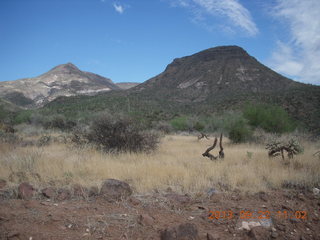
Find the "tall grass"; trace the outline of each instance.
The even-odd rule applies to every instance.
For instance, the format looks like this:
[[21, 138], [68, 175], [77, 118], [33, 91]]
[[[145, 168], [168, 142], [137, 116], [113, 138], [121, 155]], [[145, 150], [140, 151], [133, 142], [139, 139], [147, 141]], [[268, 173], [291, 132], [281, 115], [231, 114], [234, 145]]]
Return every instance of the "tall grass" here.
[[[87, 186], [98, 186], [105, 178], [114, 178], [127, 181], [134, 187], [135, 191], [140, 193], [149, 192], [154, 189], [163, 190], [170, 186], [175, 191], [192, 193], [204, 191], [210, 187], [218, 188], [223, 185], [225, 190], [237, 189], [250, 192], [265, 191], [272, 189], [280, 189], [285, 182], [300, 186], [311, 187], [319, 183], [320, 177], [320, 164], [318, 158], [311, 155], [315, 152], [315, 147], [311, 144], [305, 145], [304, 153], [295, 157], [289, 165], [284, 164], [280, 158], [269, 159], [263, 145], [245, 144], [234, 145], [225, 140], [224, 146], [226, 155], [225, 160], [212, 161], [201, 156], [205, 149], [212, 144], [213, 139], [199, 141], [193, 136], [166, 136], [162, 141], [158, 150], [152, 154], [139, 153], [135, 154], [124, 153], [116, 155], [103, 153], [89, 147], [80, 149], [61, 144], [54, 144], [40, 148], [35, 147], [17, 148], [13, 149], [9, 146], [2, 144], [0, 148], [0, 178], [7, 179], [12, 171], [31, 171], [41, 174], [41, 183], [34, 179], [29, 180], [36, 185], [44, 185], [52, 180], [61, 185], [67, 185], [77, 183]], [[214, 149], [214, 154], [218, 155], [218, 150]]]

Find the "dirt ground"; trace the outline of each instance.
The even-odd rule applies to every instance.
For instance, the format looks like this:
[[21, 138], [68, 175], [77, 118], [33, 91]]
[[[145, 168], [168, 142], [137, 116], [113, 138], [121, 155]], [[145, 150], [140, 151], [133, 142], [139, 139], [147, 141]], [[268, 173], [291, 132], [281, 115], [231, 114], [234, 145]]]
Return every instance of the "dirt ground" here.
[[[64, 201], [56, 201], [40, 198], [30, 200], [12, 199], [6, 199], [0, 200], [0, 239], [8, 239], [12, 240], [23, 239], [33, 240], [40, 239], [128, 239], [293, 239], [297, 240], [320, 239], [320, 198], [311, 192], [291, 190], [264, 192], [248, 195], [237, 192], [221, 193], [211, 193], [210, 198], [207, 194], [194, 196], [182, 195], [171, 192], [160, 193], [156, 192], [148, 195], [133, 195], [126, 200], [115, 202], [109, 202], [99, 196], [88, 199], [71, 199]], [[179, 236], [178, 230], [172, 236], [164, 234], [165, 230], [177, 229], [179, 225], [188, 223], [186, 227], [192, 230], [180, 230], [192, 233]], [[261, 221], [272, 225], [264, 227], [257, 227], [249, 229], [240, 229], [244, 222], [256, 222]]]

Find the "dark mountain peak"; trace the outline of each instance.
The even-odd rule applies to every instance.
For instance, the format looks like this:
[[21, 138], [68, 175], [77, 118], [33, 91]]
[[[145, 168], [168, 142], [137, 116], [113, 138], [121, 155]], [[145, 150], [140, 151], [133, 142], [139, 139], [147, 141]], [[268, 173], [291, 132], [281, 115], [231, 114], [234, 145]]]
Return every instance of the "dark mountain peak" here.
[[207, 49], [189, 56], [175, 59], [172, 63], [168, 65], [164, 72], [140, 85], [135, 88], [135, 90], [152, 92], [153, 95], [159, 95], [159, 98], [164, 95], [175, 100], [183, 102], [193, 101], [197, 102], [204, 101], [220, 96], [229, 96], [253, 94], [271, 92], [275, 89], [280, 89], [284, 90], [296, 85], [297, 83], [278, 74], [257, 61], [254, 57], [250, 56], [244, 49], [238, 46], [221, 46]]
[[243, 59], [252, 57], [242, 48], [238, 46], [232, 45], [230, 46], [221, 46], [207, 49], [186, 57], [178, 58], [174, 59], [173, 63], [172, 64], [174, 65], [179, 64], [186, 61], [203, 62], [214, 61], [214, 60], [235, 59]]

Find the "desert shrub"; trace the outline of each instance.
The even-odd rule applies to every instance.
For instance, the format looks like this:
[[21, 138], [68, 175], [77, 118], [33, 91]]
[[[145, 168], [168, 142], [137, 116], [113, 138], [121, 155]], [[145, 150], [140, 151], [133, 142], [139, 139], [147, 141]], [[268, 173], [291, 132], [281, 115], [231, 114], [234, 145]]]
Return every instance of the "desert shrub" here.
[[241, 119], [240, 119], [230, 125], [229, 133], [229, 137], [232, 142], [237, 143], [245, 142], [249, 140], [252, 136], [252, 131], [250, 127], [248, 125], [245, 120]]
[[40, 147], [49, 145], [51, 142], [51, 136], [47, 135], [44, 135], [40, 137], [37, 142], [37, 146]]
[[171, 125], [168, 123], [163, 121], [159, 121], [161, 122], [158, 122], [154, 128], [158, 131], [162, 132], [166, 134], [169, 134], [173, 130]]
[[8, 133], [1, 130], [0, 131], [0, 142], [5, 143], [11, 144], [13, 145], [21, 143], [22, 139], [23, 138], [21, 138], [15, 134], [13, 133]]
[[193, 129], [197, 131], [203, 131], [205, 127], [204, 123], [200, 122], [201, 121], [196, 121], [193, 125]]
[[131, 119], [124, 117], [120, 116], [115, 118], [108, 115], [106, 115], [99, 118], [93, 122], [86, 137], [90, 143], [93, 143], [100, 148], [107, 152], [148, 152], [152, 151], [156, 149], [159, 142], [159, 136], [154, 132], [149, 131], [145, 131], [136, 123]]
[[176, 117], [170, 121], [170, 123], [174, 130], [179, 131], [186, 131], [190, 130], [189, 123], [188, 125], [188, 120], [186, 116], [179, 116], [181, 117]]
[[71, 130], [77, 125], [76, 122], [70, 120], [66, 120], [65, 117], [58, 115], [57, 115], [50, 119], [49, 119], [43, 123], [45, 128], [49, 129], [58, 129], [62, 131], [66, 131]]
[[15, 113], [14, 117], [13, 118], [13, 124], [19, 124], [26, 123], [30, 123], [31, 115], [32, 115], [32, 111], [30, 110], [25, 110]]
[[244, 117], [248, 120], [249, 124], [254, 127], [259, 127], [263, 129], [268, 132], [277, 133], [281, 133], [290, 132], [294, 130], [296, 126], [294, 122], [289, 115], [283, 108], [279, 106], [267, 105], [266, 104], [254, 105], [251, 104], [246, 106], [243, 112]]

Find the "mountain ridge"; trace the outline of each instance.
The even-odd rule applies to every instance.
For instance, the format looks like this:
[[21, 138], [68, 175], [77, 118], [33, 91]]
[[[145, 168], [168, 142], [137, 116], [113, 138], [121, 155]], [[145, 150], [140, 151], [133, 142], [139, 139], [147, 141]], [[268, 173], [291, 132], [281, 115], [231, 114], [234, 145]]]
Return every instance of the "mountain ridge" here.
[[118, 86], [112, 82], [112, 80], [90, 72], [82, 71], [70, 62], [65, 64], [61, 64], [36, 77], [30, 78], [25, 78], [12, 81], [8, 81], [0, 82], [0, 97], [21, 106], [29, 108], [32, 107], [40, 107], [60, 96], [72, 96], [80, 94], [85, 94], [90, 95], [112, 90], [121, 90]]

